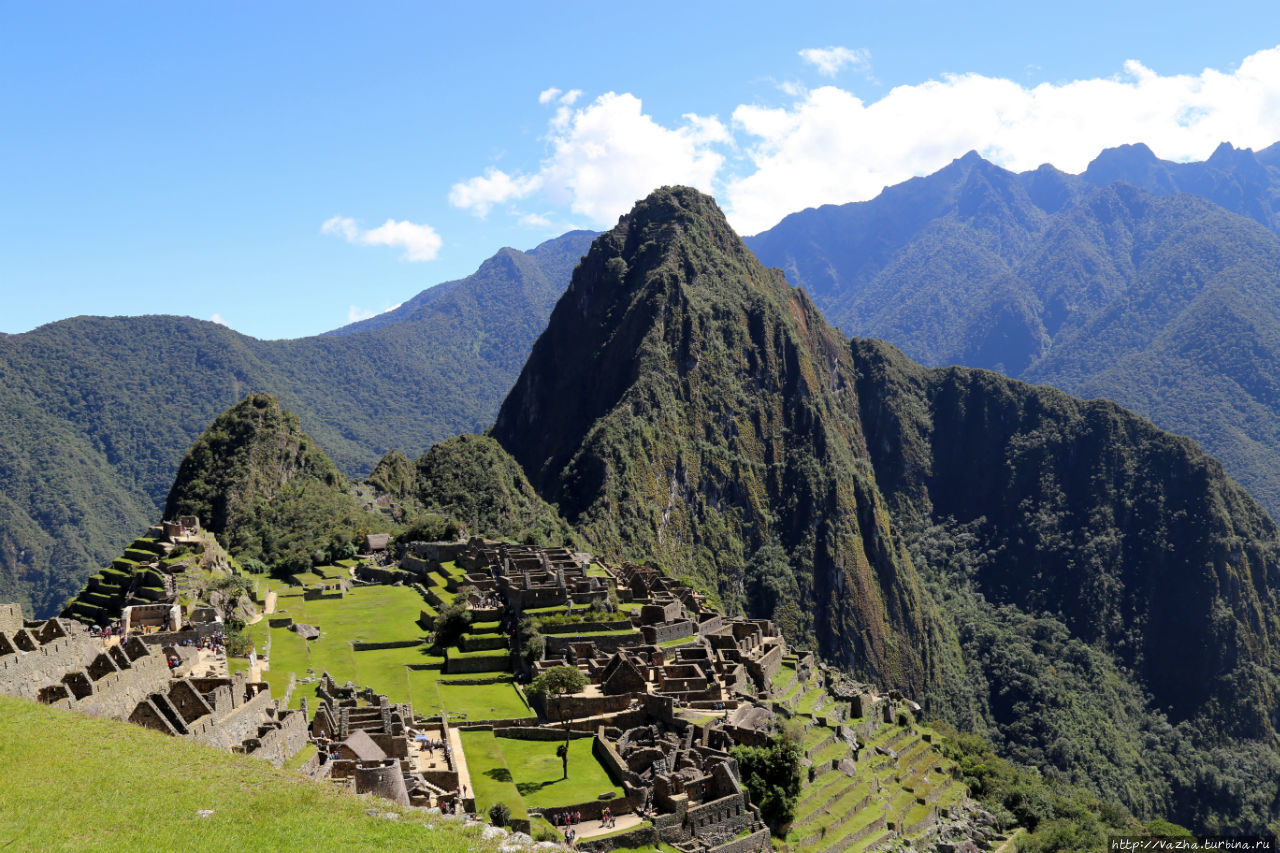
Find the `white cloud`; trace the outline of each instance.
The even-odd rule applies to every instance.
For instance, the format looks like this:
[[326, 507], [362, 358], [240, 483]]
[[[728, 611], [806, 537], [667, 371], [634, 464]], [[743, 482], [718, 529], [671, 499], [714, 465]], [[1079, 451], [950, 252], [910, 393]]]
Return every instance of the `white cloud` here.
[[630, 94], [606, 93], [580, 109], [569, 106], [572, 92], [560, 99], [562, 104], [550, 121], [547, 141], [551, 154], [533, 175], [512, 175], [491, 167], [485, 174], [454, 185], [450, 193], [450, 203], [483, 216], [494, 205], [540, 193], [555, 205], [562, 205], [598, 224], [609, 223], [656, 187], [665, 184], [689, 184], [710, 192], [725, 157], [711, 147], [732, 141], [728, 130], [717, 118], [686, 114], [678, 127], [665, 128], [643, 112], [641, 100]]
[[536, 176], [513, 176], [490, 166], [483, 176], [479, 176], [454, 184], [449, 193], [449, 202], [456, 207], [470, 211], [481, 217], [485, 217], [494, 205], [525, 197], [536, 191], [540, 186], [540, 179]]
[[353, 323], [393, 311], [399, 308], [404, 303], [397, 303], [380, 310], [373, 310], [362, 308], [353, 304], [349, 306], [347, 314], [347, 323]]
[[209, 319], [212, 322], [221, 325], [230, 327], [229, 325], [224, 319], [220, 313], [215, 312]]
[[856, 70], [865, 71], [870, 69], [870, 53], [864, 49], [852, 49], [840, 46], [834, 46], [825, 48], [812, 48], [800, 50], [798, 54], [803, 61], [815, 66], [820, 74], [834, 78], [843, 67], [850, 66]]
[[825, 203], [840, 203], [871, 198], [886, 186], [933, 172], [972, 148], [1001, 166], [1020, 172], [1048, 162], [1065, 171], [1079, 172], [1105, 147], [1144, 141], [1160, 156], [1176, 160], [1203, 159], [1223, 140], [1241, 147], [1264, 147], [1280, 139], [1280, 47], [1250, 55], [1233, 74], [1208, 69], [1198, 75], [1162, 76], [1131, 60], [1119, 77], [1025, 87], [1010, 80], [966, 74], [894, 89], [876, 102], [866, 103], [847, 91], [833, 87], [816, 88], [786, 108], [739, 106], [733, 113], [733, 130], [754, 140], [747, 144], [749, 167], [723, 179], [723, 200], [734, 225], [748, 234], [771, 226], [788, 212]]
[[435, 259], [442, 245], [442, 239], [434, 229], [428, 225], [389, 219], [382, 225], [372, 229], [364, 230], [350, 217], [334, 216], [322, 224], [321, 233], [340, 237], [351, 244], [394, 247], [403, 249], [402, 259], [410, 261], [427, 261]]
[[[1163, 76], [1133, 60], [1117, 76], [1027, 87], [1012, 80], [965, 73], [896, 88], [870, 102], [836, 86], [787, 87], [788, 104], [737, 106], [727, 124], [714, 116], [685, 115], [665, 126], [644, 113], [639, 97], [611, 92], [577, 107], [558, 89], [543, 102], [556, 104], [545, 139], [549, 155], [530, 173], [490, 170], [452, 187], [450, 202], [484, 216], [493, 206], [538, 196], [544, 219], [564, 218], [564, 209], [598, 227], [610, 223], [660, 184], [686, 183], [717, 195], [736, 229], [747, 235], [771, 226], [787, 214], [811, 206], [869, 199], [891, 184], [933, 172], [972, 148], [1002, 167], [1021, 171], [1049, 162], [1066, 171], [1079, 172], [1105, 147], [1145, 141], [1159, 156], [1174, 160], [1205, 159], [1222, 140], [1257, 149], [1280, 140], [1280, 51], [1279, 47], [1250, 55], [1234, 70]], [[513, 207], [511, 216], [532, 216]]]
[[353, 304], [349, 306], [347, 314], [347, 323], [353, 323], [376, 316], [377, 312], [370, 310], [361, 308]]
[[561, 90], [552, 86], [540, 92], [538, 99], [540, 104], [547, 104], [554, 100], [561, 94]]

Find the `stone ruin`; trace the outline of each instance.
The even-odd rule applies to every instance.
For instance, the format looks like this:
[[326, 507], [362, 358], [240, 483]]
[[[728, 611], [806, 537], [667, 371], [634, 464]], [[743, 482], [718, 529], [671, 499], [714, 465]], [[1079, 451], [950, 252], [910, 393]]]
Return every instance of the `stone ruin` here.
[[280, 766], [307, 744], [306, 712], [284, 710], [271, 697], [266, 683], [250, 683], [243, 672], [226, 678], [197, 677], [193, 670], [198, 660], [193, 647], [149, 644], [135, 634], [115, 643], [92, 635], [82, 623], [62, 618], [25, 622], [17, 605], [0, 605], [0, 694], [16, 696], [94, 716], [113, 718], [231, 751], [252, 755]]

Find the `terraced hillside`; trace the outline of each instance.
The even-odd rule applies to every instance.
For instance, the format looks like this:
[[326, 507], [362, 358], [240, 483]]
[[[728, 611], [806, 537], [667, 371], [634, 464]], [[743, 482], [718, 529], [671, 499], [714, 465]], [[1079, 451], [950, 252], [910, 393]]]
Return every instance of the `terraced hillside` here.
[[89, 578], [81, 592], [68, 602], [61, 615], [92, 625], [104, 625], [119, 618], [124, 607], [135, 604], [148, 604], [173, 596], [184, 605], [196, 597], [195, 589], [209, 583], [212, 576], [230, 569], [231, 560], [210, 534], [196, 534], [176, 542], [164, 541], [154, 528], [144, 536], [134, 540], [117, 558]]
[[922, 843], [938, 836], [940, 824], [967, 795], [966, 787], [952, 775], [953, 764], [937, 747], [938, 734], [915, 722], [905, 704], [890, 702], [875, 707], [864, 716], [854, 716], [850, 700], [836, 698], [827, 691], [818, 672], [805, 673], [810, 667], [792, 655], [772, 679], [772, 710], [793, 721], [793, 729], [803, 733], [801, 743], [808, 766], [809, 780], [804, 787], [785, 843], [795, 853], [854, 853], [883, 849], [896, 839]]

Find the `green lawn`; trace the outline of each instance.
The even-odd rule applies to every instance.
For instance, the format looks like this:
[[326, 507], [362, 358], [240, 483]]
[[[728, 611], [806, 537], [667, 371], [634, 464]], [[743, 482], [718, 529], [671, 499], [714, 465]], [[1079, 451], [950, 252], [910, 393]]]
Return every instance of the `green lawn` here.
[[[381, 800], [373, 802], [274, 768], [262, 760], [236, 755], [113, 720], [91, 718], [12, 697], [0, 697], [0, 727], [23, 736], [0, 738], [0, 764], [6, 784], [0, 786], [0, 845], [13, 850], [76, 851], [109, 848], [115, 849], [178, 850], [198, 846], [205, 851], [282, 850], [353, 850], [410, 849], [450, 853], [493, 848], [480, 842], [478, 831], [443, 822], [427, 832], [428, 815]], [[366, 814], [369, 808], [401, 815], [394, 821]], [[210, 817], [197, 816], [202, 808], [214, 811]]]
[[596, 799], [599, 794], [611, 791], [619, 798], [625, 793], [612, 783], [603, 767], [592, 753], [593, 738], [581, 738], [570, 741], [569, 779], [562, 779], [562, 763], [555, 750], [563, 741], [540, 741], [499, 738], [498, 741], [512, 771], [517, 788], [529, 806], [537, 808], [555, 808]]
[[511, 809], [512, 817], [527, 818], [527, 807], [515, 785], [503, 751], [490, 730], [472, 730], [459, 733], [471, 780], [478, 813], [485, 814], [494, 802], [504, 802]]
[[[426, 636], [415, 622], [421, 609], [421, 599], [411, 588], [375, 586], [354, 589], [343, 599], [306, 601], [300, 597], [279, 597], [275, 616], [290, 616], [297, 622], [317, 625], [322, 631], [320, 640], [308, 642], [287, 628], [268, 629], [268, 617], [247, 629], [261, 654], [265, 649], [268, 631], [271, 636], [270, 668], [264, 675], [275, 696], [283, 698], [291, 672], [301, 678], [327, 671], [340, 683], [350, 680], [388, 694], [393, 702], [412, 701], [418, 714], [438, 713], [440, 703], [433, 684], [438, 671], [429, 676], [406, 671], [405, 663], [441, 663], [442, 658], [427, 656], [425, 647], [416, 647], [354, 652], [350, 642], [382, 642], [419, 639]], [[314, 692], [308, 684], [296, 689], [290, 704], [297, 708], [301, 697]]]
[[464, 715], [471, 720], [495, 720], [516, 719], [534, 716], [512, 682], [508, 681], [491, 684], [469, 685], [458, 684], [442, 679], [435, 684], [440, 701], [451, 715]]
[[696, 634], [684, 637], [678, 638], [657, 644], [661, 647], [666, 648], [678, 646], [690, 643], [696, 640]]

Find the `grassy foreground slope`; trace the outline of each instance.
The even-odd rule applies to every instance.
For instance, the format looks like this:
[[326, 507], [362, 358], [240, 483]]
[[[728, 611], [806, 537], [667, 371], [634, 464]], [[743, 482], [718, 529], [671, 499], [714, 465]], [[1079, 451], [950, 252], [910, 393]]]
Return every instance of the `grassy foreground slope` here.
[[[14, 698], [0, 696], [0, 723], [6, 731], [26, 736], [0, 739], [0, 848], [19, 850], [155, 849], [172, 850], [198, 847], [207, 851], [308, 849], [341, 850], [409, 849], [447, 853], [488, 849], [475, 831], [441, 821], [432, 827], [421, 813], [400, 809], [387, 801], [362, 798], [271, 768], [267, 763], [245, 756], [236, 756], [115, 721], [90, 718]], [[380, 817], [387, 812], [401, 813], [397, 820]], [[214, 810], [208, 818], [196, 814], [205, 808]], [[375, 807], [380, 815], [365, 813]]]

